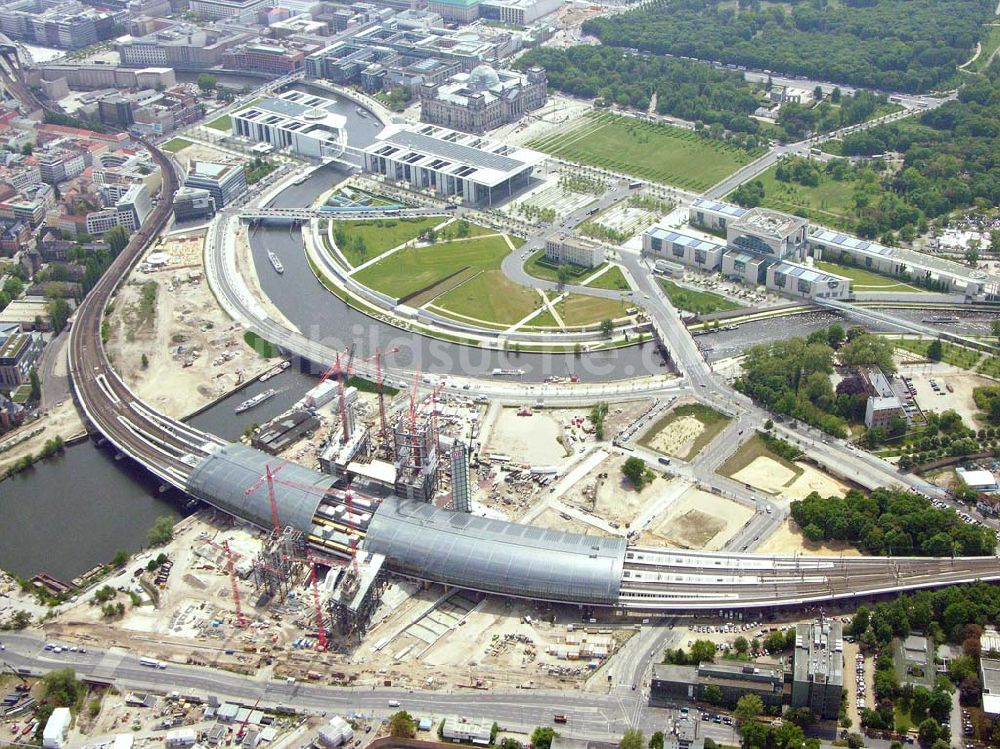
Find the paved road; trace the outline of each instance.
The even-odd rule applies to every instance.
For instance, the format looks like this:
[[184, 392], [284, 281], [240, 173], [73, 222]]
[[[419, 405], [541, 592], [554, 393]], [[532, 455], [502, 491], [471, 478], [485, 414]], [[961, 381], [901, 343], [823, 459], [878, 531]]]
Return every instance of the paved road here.
[[43, 386], [40, 407], [44, 410], [50, 409], [59, 402], [65, 400], [70, 394], [70, 381], [68, 372], [56, 375], [56, 368], [66, 360], [69, 333], [64, 331], [49, 341], [43, 350], [37, 366], [37, 371]]

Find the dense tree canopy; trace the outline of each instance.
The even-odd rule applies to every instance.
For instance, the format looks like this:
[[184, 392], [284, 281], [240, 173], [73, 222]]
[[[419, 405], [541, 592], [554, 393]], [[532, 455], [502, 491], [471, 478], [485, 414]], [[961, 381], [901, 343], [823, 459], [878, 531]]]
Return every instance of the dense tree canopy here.
[[849, 156], [868, 156], [896, 150], [904, 155], [901, 171], [886, 176], [879, 201], [891, 200], [908, 207], [913, 213], [933, 218], [981, 200], [992, 206], [1000, 202], [1000, 67], [992, 65], [984, 76], [977, 76], [960, 89], [958, 98], [922, 115], [918, 122], [907, 120], [848, 135], [843, 139], [842, 152]]
[[929, 91], [953, 77], [956, 66], [970, 58], [984, 22], [991, 16], [996, 5], [990, 0], [843, 0], [835, 5], [820, 0], [790, 3], [791, 8], [771, 5], [763, 7], [759, 0], [740, 0], [737, 10], [718, 0], [658, 0], [632, 12], [588, 20], [582, 30], [599, 38], [604, 44], [796, 74], [866, 87], [916, 92]]
[[857, 491], [849, 491], [845, 497], [823, 497], [814, 492], [803, 500], [791, 502], [791, 516], [812, 540], [838, 540], [848, 542], [873, 555], [958, 556], [980, 556], [992, 554], [995, 547], [995, 537], [989, 529], [965, 523], [953, 511], [935, 509], [929, 500], [916, 494], [880, 488], [867, 495]]
[[836, 411], [836, 398], [829, 378], [833, 370], [833, 350], [826, 342], [826, 332], [809, 339], [794, 338], [756, 346], [749, 349], [742, 365], [745, 374], [736, 382], [737, 388], [770, 409], [802, 420], [837, 436], [846, 436], [846, 422]]
[[[751, 116], [763, 102], [761, 89], [747, 81], [742, 73], [681, 59], [631, 53], [604, 46], [583, 45], [567, 48], [543, 47], [530, 50], [517, 63], [523, 68], [539, 65], [545, 68], [551, 86], [574, 96], [599, 99], [604, 103], [630, 107], [644, 111], [650, 106], [654, 93], [657, 113], [709, 125], [720, 125], [727, 130], [739, 134], [748, 145], [755, 145], [754, 136], [761, 131], [760, 123]], [[790, 103], [781, 106], [777, 128], [770, 131], [767, 136], [787, 140], [799, 140], [811, 132], [823, 132], [865, 121], [886, 104], [886, 96], [860, 90], [854, 96], [842, 96], [838, 107], [824, 101], [818, 105]]]

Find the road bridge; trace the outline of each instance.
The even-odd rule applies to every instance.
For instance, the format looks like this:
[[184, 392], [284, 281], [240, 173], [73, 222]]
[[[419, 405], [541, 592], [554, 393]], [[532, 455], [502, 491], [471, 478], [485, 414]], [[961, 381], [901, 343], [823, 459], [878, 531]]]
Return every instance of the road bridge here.
[[917, 334], [925, 337], [939, 338], [981, 351], [993, 352], [997, 350], [995, 346], [977, 339], [938, 329], [923, 323], [899, 317], [876, 307], [860, 306], [839, 300], [831, 299], [816, 299], [815, 302], [818, 306], [836, 311], [847, 317], [893, 326], [904, 332]]

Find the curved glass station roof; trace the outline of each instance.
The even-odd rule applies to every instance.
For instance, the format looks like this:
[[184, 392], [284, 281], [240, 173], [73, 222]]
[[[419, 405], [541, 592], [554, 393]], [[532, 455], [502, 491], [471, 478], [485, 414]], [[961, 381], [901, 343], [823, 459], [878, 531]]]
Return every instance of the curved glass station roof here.
[[[247, 496], [246, 491], [264, 475], [268, 462], [274, 471], [281, 464], [281, 471], [274, 484], [280, 522], [282, 526], [289, 525], [304, 532], [309, 532], [321, 500], [334, 481], [334, 477], [307, 469], [292, 463], [287, 463], [264, 452], [235, 443], [224, 446], [200, 462], [192, 472], [186, 488], [191, 495], [211, 505], [264, 528], [272, 528], [272, 518], [267, 485], [262, 485]], [[316, 487], [313, 491], [303, 487]]]
[[622, 576], [626, 542], [620, 538], [605, 538], [555, 531], [440, 509], [430, 504], [388, 497], [373, 516], [364, 544], [365, 549], [386, 556], [391, 568], [400, 573], [459, 587], [535, 599], [611, 606], [617, 602]]

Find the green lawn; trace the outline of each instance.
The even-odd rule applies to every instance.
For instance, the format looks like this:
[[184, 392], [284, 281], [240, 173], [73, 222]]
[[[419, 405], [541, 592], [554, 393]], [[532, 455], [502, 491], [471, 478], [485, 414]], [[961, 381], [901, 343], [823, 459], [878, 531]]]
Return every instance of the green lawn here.
[[982, 374], [998, 379], [1000, 379], [1000, 356], [988, 356], [984, 358], [977, 371]]
[[[982, 357], [982, 353], [977, 351], [946, 342], [942, 342], [942, 362], [964, 369], [974, 369]], [[893, 341], [897, 348], [903, 349], [917, 354], [926, 357], [932, 339], [901, 339]]]
[[969, 72], [980, 73], [986, 69], [989, 60], [992, 55], [1000, 45], [1000, 25], [989, 25], [987, 34], [981, 42], [982, 47], [980, 56], [970, 65], [966, 68]]
[[380, 255], [386, 251], [401, 245], [414, 239], [426, 231], [442, 223], [442, 217], [429, 217], [425, 218], [376, 219], [334, 222], [334, 235], [338, 247], [352, 266], [357, 266]]
[[557, 312], [567, 326], [583, 326], [596, 324], [606, 319], [617, 319], [625, 316], [626, 305], [618, 300], [589, 296], [581, 294], [567, 294], [563, 300], [555, 305]]
[[509, 325], [519, 321], [541, 306], [542, 301], [539, 295], [533, 290], [510, 281], [501, 270], [489, 270], [479, 274], [467, 282], [437, 298], [434, 305], [460, 315], [481, 320]]
[[546, 309], [530, 321], [525, 327], [528, 328], [548, 328], [559, 329], [559, 325], [550, 311]]
[[231, 132], [231, 116], [227, 114], [206, 124], [207, 127], [228, 133]]
[[776, 179], [777, 164], [761, 174], [758, 178], [764, 186], [765, 196], [763, 206], [788, 213], [807, 216], [815, 221], [840, 228], [848, 229], [852, 226], [854, 180], [837, 181], [824, 174], [818, 186], [808, 187], [792, 182], [783, 182]]
[[627, 280], [619, 267], [614, 266], [606, 272], [586, 285], [591, 288], [596, 288], [612, 290], [628, 291], [630, 288]]
[[[525, 271], [533, 277], [554, 282], [558, 282], [558, 265], [545, 261], [545, 250], [543, 249], [533, 254], [524, 264]], [[587, 268], [567, 263], [565, 266], [570, 274], [569, 284], [578, 283], [598, 270], [598, 268]]]
[[703, 425], [702, 431], [693, 439], [689, 445], [682, 445], [683, 450], [678, 449], [666, 454], [688, 461], [695, 456], [719, 434], [731, 421], [729, 417], [703, 404], [694, 404], [684, 404], [676, 407], [656, 422], [639, 441], [641, 445], [658, 452], [663, 452], [655, 447], [657, 437], [672, 424], [686, 417], [693, 417]]
[[707, 314], [715, 312], [739, 309], [740, 305], [718, 294], [711, 292], [694, 290], [682, 287], [669, 280], [661, 279], [660, 284], [673, 305], [679, 309], [697, 314]]
[[759, 156], [764, 151], [751, 151], [714, 141], [688, 130], [657, 123], [651, 123], [607, 113], [591, 113], [571, 127], [532, 141], [527, 146], [559, 157], [697, 191], [703, 191]]
[[504, 256], [511, 250], [502, 236], [491, 236], [404, 250], [396, 253], [366, 268], [354, 276], [358, 282], [393, 297], [402, 298], [429, 287], [464, 269], [498, 270]]
[[880, 291], [903, 292], [917, 292], [921, 290], [900, 280], [872, 272], [862, 268], [824, 261], [815, 261], [816, 268], [827, 272], [849, 278], [852, 282], [852, 289], [857, 292], [871, 291], [876, 292]]
[[177, 153], [193, 144], [192, 142], [180, 137], [172, 139], [161, 146], [162, 150], [172, 153]]

